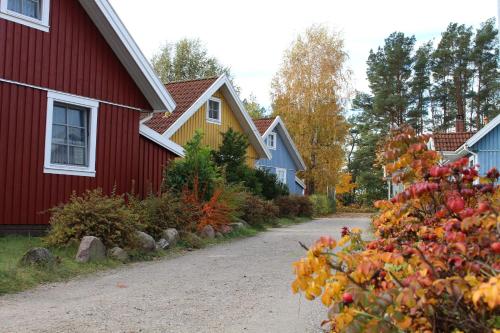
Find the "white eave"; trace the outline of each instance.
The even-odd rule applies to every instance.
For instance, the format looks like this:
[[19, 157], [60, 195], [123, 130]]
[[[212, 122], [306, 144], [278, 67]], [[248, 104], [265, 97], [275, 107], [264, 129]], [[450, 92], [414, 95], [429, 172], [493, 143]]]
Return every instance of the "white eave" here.
[[303, 180], [302, 180], [296, 176], [295, 177], [295, 182], [300, 185], [303, 189], [306, 189], [306, 185]]
[[262, 136], [264, 139], [270, 132], [274, 130], [277, 125], [279, 124], [283, 134], [286, 136], [284, 142], [288, 149], [291, 153], [292, 158], [294, 161], [299, 171], [306, 171], [306, 166], [302, 158], [300, 153], [294, 143], [284, 123], [281, 118], [277, 116], [271, 125], [270, 125]]
[[113, 50], [116, 55], [131, 76], [154, 110], [158, 112], [171, 111], [175, 110], [175, 102], [157, 76], [146, 58], [139, 48], [110, 4], [107, 0], [79, 0], [80, 3]]

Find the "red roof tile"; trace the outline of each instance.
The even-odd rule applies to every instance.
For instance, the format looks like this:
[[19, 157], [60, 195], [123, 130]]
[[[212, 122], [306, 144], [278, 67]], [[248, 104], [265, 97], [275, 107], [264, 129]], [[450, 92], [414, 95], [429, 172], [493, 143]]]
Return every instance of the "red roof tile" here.
[[160, 113], [154, 114], [152, 118], [144, 123], [145, 125], [159, 133], [162, 134], [183, 114], [187, 111], [200, 96], [219, 78], [214, 77], [212, 78], [200, 79], [185, 81], [174, 82], [166, 84], [165, 86], [176, 103], [176, 109], [171, 113]]
[[268, 118], [254, 119], [254, 122], [257, 128], [261, 135], [263, 135], [276, 118], [274, 117], [270, 117], [272, 118]]
[[474, 133], [470, 132], [459, 132], [457, 133], [437, 133], [433, 134], [434, 143], [436, 151], [454, 151], [466, 142]]

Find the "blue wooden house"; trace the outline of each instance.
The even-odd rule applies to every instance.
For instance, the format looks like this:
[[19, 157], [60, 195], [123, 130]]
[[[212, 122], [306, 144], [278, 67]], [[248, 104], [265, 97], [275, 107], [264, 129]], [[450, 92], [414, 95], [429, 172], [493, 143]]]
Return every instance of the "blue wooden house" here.
[[471, 166], [479, 164], [479, 172], [482, 177], [487, 173], [487, 171], [494, 167], [500, 170], [500, 115], [498, 115], [476, 133], [465, 132], [461, 133], [439, 133], [435, 134], [429, 143], [429, 147], [441, 153], [444, 162], [451, 162], [463, 157], [468, 157]]
[[297, 177], [297, 172], [306, 170], [304, 162], [282, 120], [278, 115], [278, 117], [258, 119], [254, 120], [255, 124], [272, 156], [270, 159], [259, 159], [256, 163], [256, 167], [265, 169], [277, 175], [278, 180], [287, 185], [291, 194], [302, 195], [305, 193], [305, 185], [303, 181]]

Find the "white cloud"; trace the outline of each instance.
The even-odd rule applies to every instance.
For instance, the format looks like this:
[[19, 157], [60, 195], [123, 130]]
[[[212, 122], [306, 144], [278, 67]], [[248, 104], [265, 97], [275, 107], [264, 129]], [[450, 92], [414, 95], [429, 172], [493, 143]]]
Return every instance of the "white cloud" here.
[[242, 89], [242, 95], [247, 96], [253, 92], [261, 103], [270, 106], [270, 83], [281, 62], [283, 53], [298, 34], [314, 23], [323, 23], [343, 33], [346, 43], [346, 49], [350, 56], [349, 65], [354, 72], [353, 83], [356, 89], [367, 89], [365, 74], [365, 63], [370, 49], [378, 47], [392, 31], [401, 31], [407, 34], [415, 34], [418, 40], [425, 40], [438, 36], [451, 21], [477, 26], [483, 21], [497, 15], [497, 0], [422, 0], [418, 1], [398, 0], [353, 0], [349, 1], [331, 0], [288, 1], [262, 0], [245, 1], [215, 0], [208, 1], [194, 0], [168, 1], [160, 0], [110, 0], [113, 6], [147, 57], [151, 57], [165, 41], [174, 42], [184, 37], [199, 38], [206, 44], [209, 53], [231, 68], [237, 83]]

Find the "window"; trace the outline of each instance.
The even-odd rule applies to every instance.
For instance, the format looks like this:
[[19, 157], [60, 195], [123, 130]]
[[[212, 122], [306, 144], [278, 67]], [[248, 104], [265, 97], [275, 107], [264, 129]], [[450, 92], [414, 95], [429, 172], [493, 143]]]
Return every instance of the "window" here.
[[210, 98], [207, 103], [207, 121], [210, 122], [220, 124], [221, 122], [221, 100], [217, 98]]
[[288, 183], [287, 182], [286, 176], [286, 172], [287, 170], [283, 168], [276, 168], [276, 174], [278, 181], [279, 181], [284, 184]]
[[272, 132], [273, 133], [268, 134], [267, 139], [267, 147], [271, 149], [276, 149], [276, 133]]
[[0, 0], [0, 17], [12, 21], [32, 27], [40, 30], [47, 31], [49, 30], [49, 16], [50, 0]]
[[48, 92], [48, 105], [46, 126], [45, 159], [44, 172], [70, 175], [95, 176], [95, 161], [97, 118], [98, 102], [96, 101], [64, 94]]

